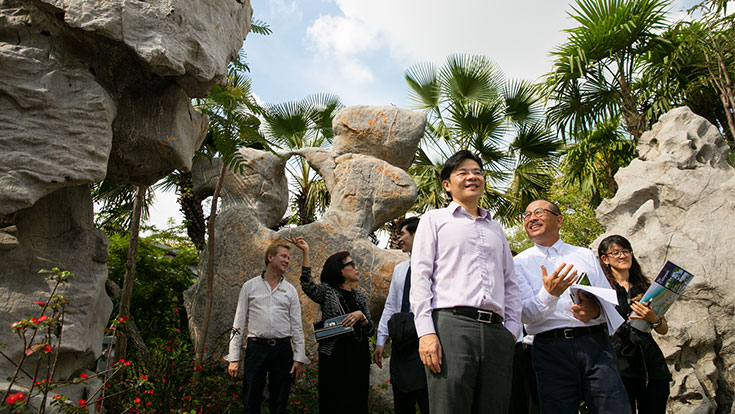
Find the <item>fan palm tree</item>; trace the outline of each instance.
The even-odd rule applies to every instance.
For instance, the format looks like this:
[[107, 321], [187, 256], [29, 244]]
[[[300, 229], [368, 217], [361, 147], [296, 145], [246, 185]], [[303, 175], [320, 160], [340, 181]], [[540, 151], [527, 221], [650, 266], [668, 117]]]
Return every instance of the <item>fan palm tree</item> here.
[[564, 158], [561, 164], [564, 178], [563, 185], [576, 185], [581, 190], [581, 194], [589, 200], [591, 205], [597, 206], [605, 196], [609, 196], [616, 193], [617, 187], [614, 176], [618, 169], [627, 165], [636, 157], [636, 143], [620, 129], [620, 118], [615, 118], [598, 124], [593, 131], [582, 132], [578, 137], [578, 141], [566, 148]]
[[637, 87], [637, 74], [646, 64], [644, 57], [660, 40], [659, 32], [666, 28], [665, 15], [669, 0], [577, 0], [570, 17], [578, 22], [579, 26], [566, 30], [569, 35], [567, 41], [556, 49], [552, 54], [555, 58], [552, 71], [547, 75], [543, 86], [548, 98], [554, 103], [548, 111], [550, 121], [556, 124], [562, 134], [570, 133], [574, 139], [578, 132], [592, 129], [597, 123], [622, 114], [625, 130], [637, 141], [652, 121], [642, 114], [643, 94]]
[[440, 177], [441, 162], [458, 150], [468, 149], [478, 154], [483, 161], [486, 174], [487, 188], [480, 202], [482, 206], [495, 212], [496, 218], [505, 223], [513, 222], [521, 210], [531, 201], [542, 196], [551, 184], [555, 154], [560, 148], [560, 144], [552, 133], [545, 127], [542, 110], [532, 85], [525, 82], [505, 81], [502, 73], [486, 56], [450, 55], [439, 71], [432, 63], [420, 63], [406, 70], [405, 78], [409, 86], [410, 98], [416, 108], [427, 113], [427, 125], [424, 137], [417, 151], [415, 160], [409, 171], [418, 186], [418, 200], [413, 210], [420, 213], [430, 208], [437, 208], [444, 205], [445, 199]]
[[[331, 143], [333, 137], [332, 126], [332, 121], [337, 112], [344, 107], [337, 96], [328, 94], [316, 94], [299, 101], [294, 101], [268, 106], [264, 112], [265, 130], [269, 140], [275, 145], [283, 149], [295, 150], [308, 147], [321, 147]], [[286, 168], [290, 181], [290, 186], [292, 194], [292, 209], [294, 213], [294, 217], [291, 221], [301, 225], [310, 223], [316, 220], [317, 215], [325, 210], [329, 203], [329, 196], [325, 183], [309, 165], [304, 158], [300, 157], [289, 161]]]

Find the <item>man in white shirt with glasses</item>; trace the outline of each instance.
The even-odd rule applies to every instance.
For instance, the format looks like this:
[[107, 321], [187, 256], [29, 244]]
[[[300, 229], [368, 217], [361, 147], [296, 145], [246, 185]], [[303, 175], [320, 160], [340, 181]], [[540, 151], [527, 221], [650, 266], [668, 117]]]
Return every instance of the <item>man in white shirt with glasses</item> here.
[[588, 249], [567, 244], [560, 239], [560, 230], [563, 220], [559, 206], [546, 200], [537, 200], [529, 204], [521, 216], [526, 232], [535, 245], [515, 257], [515, 268], [523, 305], [522, 319], [528, 334], [533, 335], [532, 359], [537, 378], [537, 385], [541, 413], [577, 414], [581, 401], [586, 401], [591, 413], [630, 413], [630, 406], [616, 366], [615, 353], [611, 345], [603, 309], [596, 300], [579, 292], [579, 304], [573, 302], [568, 290], [569, 286], [585, 274], [592, 286], [611, 288], [594, 253]]

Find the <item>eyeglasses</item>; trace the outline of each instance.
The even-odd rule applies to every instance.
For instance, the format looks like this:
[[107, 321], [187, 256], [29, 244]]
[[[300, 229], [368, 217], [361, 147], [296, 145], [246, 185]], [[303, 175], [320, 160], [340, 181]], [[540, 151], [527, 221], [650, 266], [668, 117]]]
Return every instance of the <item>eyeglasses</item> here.
[[560, 214], [554, 212], [548, 209], [544, 208], [538, 208], [532, 211], [525, 211], [521, 213], [520, 212], [520, 217], [523, 222], [533, 215], [534, 218], [540, 218], [545, 214], [543, 213], [547, 212], [555, 216], [560, 216]]
[[620, 250], [616, 250], [612, 251], [606, 253], [607, 256], [610, 256], [617, 259], [623, 257], [623, 256], [632, 255], [633, 251], [628, 249], [624, 249]]
[[349, 262], [341, 264], [341, 268], [344, 268], [350, 266], [354, 268], [356, 268], [356, 263], [355, 265], [354, 261], [349, 261]]

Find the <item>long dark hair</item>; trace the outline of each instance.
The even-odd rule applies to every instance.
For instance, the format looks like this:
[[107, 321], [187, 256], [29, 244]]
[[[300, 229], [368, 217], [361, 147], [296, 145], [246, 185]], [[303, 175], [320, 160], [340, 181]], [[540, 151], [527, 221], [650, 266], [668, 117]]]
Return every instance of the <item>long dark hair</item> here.
[[635, 286], [646, 289], [650, 286], [650, 282], [643, 274], [640, 266], [633, 253], [632, 247], [629, 241], [621, 235], [611, 235], [602, 240], [598, 247], [598, 255], [601, 266], [609, 282], [613, 286], [618, 286], [617, 281], [612, 273], [611, 266], [602, 262], [602, 256], [607, 254], [608, 249], [614, 244], [616, 244], [623, 248], [631, 251], [632, 264], [629, 273], [629, 282], [631, 286]]
[[345, 279], [342, 273], [343, 266], [342, 265], [342, 260], [350, 255], [350, 253], [346, 251], [340, 251], [327, 258], [325, 262], [320, 275], [320, 279], [322, 283], [326, 283], [336, 288], [342, 285], [345, 281]]

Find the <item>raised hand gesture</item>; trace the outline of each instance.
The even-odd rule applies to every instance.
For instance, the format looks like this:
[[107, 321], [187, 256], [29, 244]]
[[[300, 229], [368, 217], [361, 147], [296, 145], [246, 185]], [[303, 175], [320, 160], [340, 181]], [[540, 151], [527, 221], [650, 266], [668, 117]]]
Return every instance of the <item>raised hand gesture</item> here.
[[543, 285], [549, 294], [558, 297], [573, 283], [577, 280], [577, 270], [572, 271], [573, 265], [567, 265], [563, 263], [557, 267], [553, 273], [549, 275], [545, 266], [541, 265], [542, 277]]

